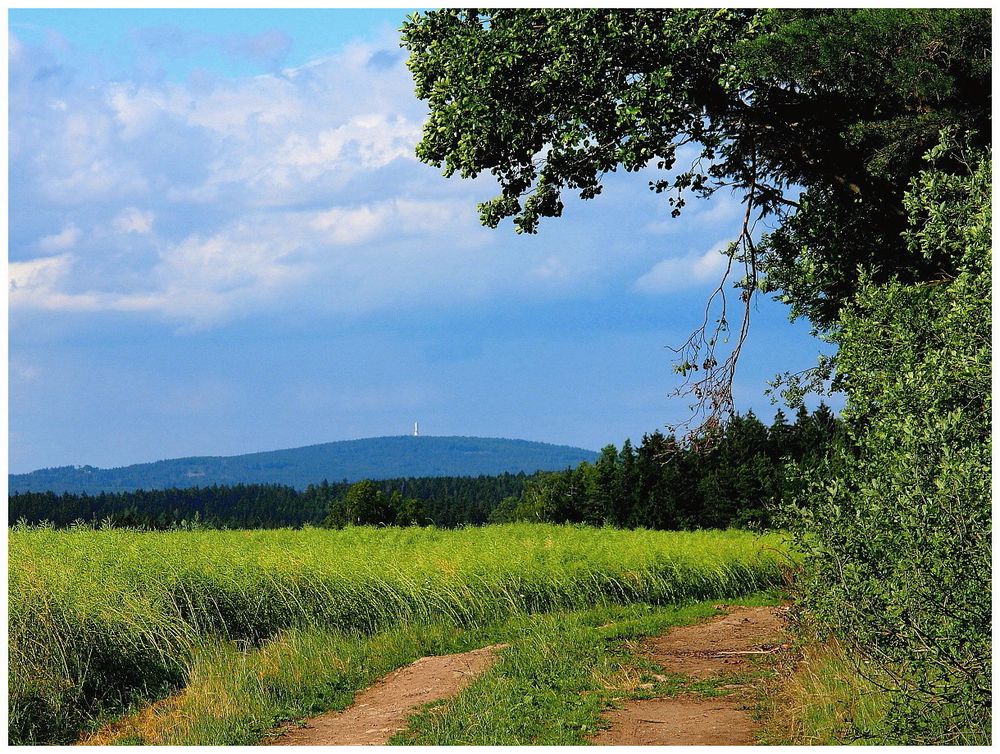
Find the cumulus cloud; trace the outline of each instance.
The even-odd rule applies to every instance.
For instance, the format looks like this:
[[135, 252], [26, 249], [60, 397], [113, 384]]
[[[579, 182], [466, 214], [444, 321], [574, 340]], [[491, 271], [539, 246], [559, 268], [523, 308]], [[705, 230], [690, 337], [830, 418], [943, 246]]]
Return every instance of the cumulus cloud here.
[[67, 293], [62, 286], [67, 280], [74, 260], [70, 253], [19, 262], [10, 262], [8, 266], [9, 290], [8, 300], [11, 307], [21, 307], [48, 310], [81, 311], [96, 311], [102, 307], [98, 297], [92, 294], [79, 294]]
[[420, 124], [400, 115], [391, 118], [382, 113], [366, 113], [354, 117], [344, 125], [321, 131], [315, 134], [291, 133], [274, 156], [277, 169], [296, 169], [300, 178], [312, 178], [340, 163], [347, 162], [363, 169], [381, 168], [397, 159], [413, 159], [413, 145], [420, 139]]
[[124, 210], [112, 220], [112, 227], [119, 233], [125, 233], [146, 234], [152, 232], [154, 217], [154, 213], [150, 211], [142, 211], [136, 208], [132, 207]]
[[[111, 311], [141, 313], [164, 319], [181, 328], [204, 328], [247, 314], [286, 309], [354, 314], [399, 306], [443, 306], [516, 292], [560, 295], [617, 264], [593, 238], [572, 241], [572, 264], [542, 242], [481, 228], [474, 204], [495, 191], [489, 176], [473, 181], [447, 181], [413, 157], [427, 108], [413, 96], [413, 84], [393, 36], [373, 43], [351, 43], [338, 53], [302, 66], [237, 77], [194, 75], [183, 81], [140, 75], [103, 80], [98, 69], [74, 69], [72, 51], [17, 41], [10, 62], [11, 195], [33, 212], [12, 214], [12, 250], [11, 306], [60, 311]], [[161, 54], [185, 55], [212, 41], [159, 28], [138, 40]], [[284, 40], [273, 36], [224, 42], [231, 54], [281, 59]]]
[[72, 258], [68, 255], [59, 255], [34, 259], [29, 261], [16, 262], [12, 261], [8, 264], [9, 290], [12, 292], [50, 287], [64, 276]]
[[80, 238], [81, 232], [79, 228], [73, 224], [69, 224], [60, 233], [45, 236], [39, 240], [38, 246], [42, 251], [49, 252], [64, 250], [72, 248]]
[[[11, 34], [11, 194], [33, 214], [13, 213], [12, 239], [33, 235], [32, 245], [12, 247], [12, 258], [38, 257], [11, 264], [11, 306], [79, 311], [84, 308], [156, 312], [175, 319], [206, 322], [252, 308], [252, 304], [293, 290], [325, 307], [328, 297], [309, 283], [344, 267], [335, 249], [390, 236], [418, 242], [455, 229], [449, 201], [423, 196], [398, 163], [414, 165], [413, 146], [419, 138], [422, 113], [395, 44], [351, 45], [341, 53], [295, 69], [277, 69], [291, 43], [283, 33], [213, 39], [167, 27], [136, 32], [135, 43], [164, 55], [187, 55], [213, 43], [234, 56], [262, 61], [277, 70], [260, 75], [231, 78], [194, 78], [178, 83], [161, 79], [101, 81], [93, 71], [71, 69], [73, 55], [58, 38], [27, 45]], [[354, 278], [373, 278], [382, 274], [386, 251], [372, 247], [352, 265]], [[30, 233], [35, 217], [68, 216], [81, 218], [55, 231]], [[95, 229], [86, 239], [81, 226]]]
[[727, 258], [724, 253], [729, 245], [729, 241], [720, 241], [704, 253], [673, 257], [660, 261], [634, 282], [634, 289], [642, 293], [657, 294], [698, 287], [708, 282], [717, 282], [725, 269], [727, 262]]
[[386, 218], [384, 207], [375, 207], [364, 206], [356, 208], [343, 208], [335, 207], [315, 215], [310, 223], [310, 227], [323, 233], [322, 237], [334, 244], [352, 244], [368, 240], [375, 236], [384, 225]]

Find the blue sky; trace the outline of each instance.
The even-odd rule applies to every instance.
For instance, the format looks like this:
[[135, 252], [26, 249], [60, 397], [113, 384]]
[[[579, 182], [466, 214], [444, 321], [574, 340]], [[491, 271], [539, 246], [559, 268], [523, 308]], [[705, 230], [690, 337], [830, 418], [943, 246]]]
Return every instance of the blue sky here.
[[[11, 10], [10, 14], [9, 461], [12, 472], [65, 464], [119, 465], [192, 454], [230, 454], [359, 437], [406, 433], [417, 419], [426, 434], [516, 437], [595, 448], [648, 432], [686, 416], [686, 401], [668, 396], [677, 383], [666, 346], [680, 343], [696, 323], [724, 260], [717, 249], [738, 230], [739, 204], [721, 194], [672, 220], [662, 198], [647, 191], [648, 175], [615, 175], [596, 201], [568, 201], [563, 218], [544, 222], [537, 236], [515, 236], [509, 224], [492, 231], [479, 226], [474, 203], [494, 195], [490, 178], [447, 180], [412, 156], [427, 109], [414, 96], [395, 33], [406, 11]], [[737, 406], [771, 418], [775, 409], [762, 392], [775, 372], [810, 367], [820, 348], [804, 323], [789, 324], [783, 306], [761, 299], [736, 385]]]

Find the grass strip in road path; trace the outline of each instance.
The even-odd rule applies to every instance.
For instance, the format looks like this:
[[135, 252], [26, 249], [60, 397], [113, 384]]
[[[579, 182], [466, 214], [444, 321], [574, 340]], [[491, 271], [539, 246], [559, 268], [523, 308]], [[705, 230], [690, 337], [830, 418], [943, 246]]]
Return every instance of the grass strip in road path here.
[[[408, 730], [396, 736], [392, 743], [469, 744], [581, 744], [601, 726], [601, 713], [622, 693], [640, 694], [648, 671], [637, 665], [627, 641], [718, 614], [717, 605], [726, 603], [716, 600], [676, 606], [628, 605], [518, 616], [479, 628], [462, 628], [451, 625], [412, 625], [364, 636], [314, 629], [288, 631], [249, 653], [223, 641], [201, 648], [196, 659], [187, 686], [176, 697], [139, 710], [105, 728], [88, 743], [202, 745], [257, 744], [281, 723], [347, 707], [357, 693], [382, 676], [425, 655], [450, 654], [501, 642], [511, 645], [499, 652], [500, 661], [448, 704], [429, 707], [414, 717]], [[727, 601], [740, 604], [771, 604], [777, 601], [772, 594]], [[714, 693], [711, 684], [702, 683], [704, 693]]]
[[[502, 652], [500, 662], [452, 700], [429, 706], [412, 720], [408, 730], [394, 737], [392, 743], [430, 745], [584, 745], [607, 724], [601, 713], [622, 700], [686, 694], [717, 696], [730, 693], [725, 687], [734, 683], [734, 675], [699, 680], [667, 672], [643, 659], [635, 640], [722, 613], [716, 608], [730, 604], [771, 605], [778, 602], [774, 595], [759, 595], [754, 598], [696, 603], [680, 607], [657, 607], [637, 605], [571, 613], [537, 616], [510, 636], [510, 647]], [[735, 681], [746, 683], [755, 679], [755, 671], [744, 671]]]
[[[672, 629], [660, 636], [644, 639], [639, 644], [637, 658], [641, 658], [654, 670], [653, 677], [658, 683], [645, 683], [651, 694], [626, 701], [608, 714], [609, 727], [593, 739], [593, 743], [604, 745], [750, 745], [756, 742], [760, 724], [751, 713], [758, 677], [769, 670], [766, 659], [787, 647], [782, 618], [785, 612], [781, 607], [732, 607], [706, 622]], [[699, 682], [709, 688], [698, 691]]]

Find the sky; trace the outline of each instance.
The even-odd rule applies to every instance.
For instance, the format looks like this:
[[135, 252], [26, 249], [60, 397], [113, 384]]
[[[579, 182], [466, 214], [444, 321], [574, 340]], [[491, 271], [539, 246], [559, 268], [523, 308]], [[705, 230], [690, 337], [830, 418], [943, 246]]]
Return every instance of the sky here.
[[[12, 473], [76, 463], [107, 467], [189, 455], [226, 455], [362, 437], [407, 434], [418, 420], [423, 434], [522, 438], [596, 449], [650, 432], [688, 416], [688, 400], [670, 396], [679, 379], [671, 370], [671, 351], [692, 331], [724, 265], [719, 249], [739, 231], [739, 197], [718, 193], [708, 201], [693, 201], [679, 219], [647, 185], [653, 172], [613, 175], [601, 197], [587, 202], [567, 196], [563, 217], [542, 222], [538, 235], [516, 236], [509, 222], [494, 231], [480, 226], [475, 204], [495, 194], [492, 178], [448, 179], [413, 156], [428, 109], [415, 97], [397, 35], [405, 10], [13, 10], [9, 11], [9, 463]], [[823, 347], [803, 322], [789, 323], [785, 306], [760, 298], [735, 385], [737, 408], [770, 420], [776, 410], [763, 391], [775, 373], [810, 367]]]

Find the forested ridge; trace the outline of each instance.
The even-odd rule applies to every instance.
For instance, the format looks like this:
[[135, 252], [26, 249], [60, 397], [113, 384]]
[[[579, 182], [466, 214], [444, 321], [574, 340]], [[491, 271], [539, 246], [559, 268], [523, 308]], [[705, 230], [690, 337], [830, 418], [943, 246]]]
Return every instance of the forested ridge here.
[[792, 474], [813, 466], [829, 455], [840, 433], [839, 422], [823, 404], [813, 413], [801, 408], [791, 423], [780, 410], [769, 428], [751, 413], [737, 417], [713, 438], [709, 453], [682, 447], [675, 437], [656, 431], [645, 435], [635, 448], [628, 439], [620, 447], [606, 445], [594, 463], [585, 462], [560, 472], [469, 477], [412, 477], [354, 483], [324, 481], [301, 490], [285, 485], [231, 485], [95, 494], [28, 492], [13, 494], [9, 500], [9, 520], [67, 526], [75, 522], [155, 529], [182, 527], [250, 528], [299, 527], [305, 525], [341, 527], [348, 524], [461, 526], [520, 521], [531, 521], [670, 530], [739, 527], [766, 528]]
[[107, 492], [246, 484], [280, 484], [302, 489], [323, 479], [356, 481], [361, 479], [436, 476], [471, 476], [559, 469], [594, 457], [594, 451], [568, 446], [514, 439], [446, 436], [410, 436], [406, 435], [357, 439], [233, 456], [204, 456], [172, 459], [108, 469], [85, 466], [70, 466], [41, 469], [29, 473], [9, 475], [9, 489], [16, 492], [47, 491], [96, 494]]

